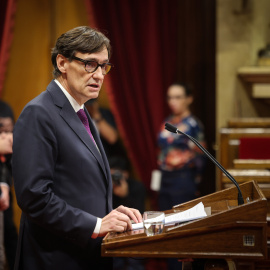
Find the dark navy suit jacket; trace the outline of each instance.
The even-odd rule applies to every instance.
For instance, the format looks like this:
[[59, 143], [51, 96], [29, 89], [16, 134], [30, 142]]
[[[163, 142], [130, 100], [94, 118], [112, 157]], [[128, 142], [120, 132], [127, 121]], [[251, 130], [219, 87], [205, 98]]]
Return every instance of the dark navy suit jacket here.
[[109, 166], [99, 135], [93, 124], [87, 111], [91, 130], [99, 150], [97, 149], [70, 103], [57, 84], [53, 80], [44, 92], [27, 104], [16, 123], [14, 131], [13, 156], [13, 170], [15, 190], [18, 204], [22, 210], [17, 256], [15, 269], [29, 269], [33, 270], [50, 269], [80, 270], [99, 269], [95, 264], [100, 265], [100, 254], [101, 238], [90, 239], [96, 225], [97, 217], [102, 218], [112, 210], [112, 185]]

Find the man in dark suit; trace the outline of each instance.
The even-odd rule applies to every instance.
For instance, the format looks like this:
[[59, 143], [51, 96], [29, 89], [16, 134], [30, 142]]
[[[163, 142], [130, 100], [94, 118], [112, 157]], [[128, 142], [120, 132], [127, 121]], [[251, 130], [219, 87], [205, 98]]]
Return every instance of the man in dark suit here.
[[97, 98], [105, 75], [110, 71], [111, 64], [109, 64], [110, 50], [109, 40], [101, 33], [88, 27], [77, 27], [65, 33], [59, 37], [52, 51], [52, 62], [54, 66], [54, 80], [48, 85], [47, 90], [26, 105], [17, 122], [14, 130], [13, 167], [14, 183], [18, 204], [22, 210], [18, 247], [15, 269], [48, 270], [57, 270], [61, 269], [72, 270], [111, 269], [111, 258], [101, 258], [100, 253], [102, 237], [111, 231], [121, 232], [132, 228], [130, 218], [137, 222], [141, 222], [141, 216], [138, 210], [121, 206], [112, 211], [112, 184], [108, 162], [97, 131], [88, 113], [84, 108], [84, 104], [88, 99]]

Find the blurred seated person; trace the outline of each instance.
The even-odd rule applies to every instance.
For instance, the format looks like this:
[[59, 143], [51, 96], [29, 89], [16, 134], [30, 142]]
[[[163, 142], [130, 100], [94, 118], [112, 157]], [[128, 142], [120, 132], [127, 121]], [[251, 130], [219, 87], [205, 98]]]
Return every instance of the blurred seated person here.
[[[4, 268], [5, 257], [4, 253], [3, 236], [3, 211], [9, 208], [9, 183], [6, 182], [5, 179], [1, 179], [0, 182], [0, 234], [0, 270], [3, 270]], [[2, 156], [7, 154], [11, 154], [12, 152], [13, 137], [11, 133], [3, 133], [1, 134], [0, 135], [0, 155]]]
[[[113, 208], [117, 207], [121, 205], [125, 205], [131, 208], [134, 208], [139, 210], [142, 215], [145, 208], [145, 201], [146, 191], [143, 183], [135, 179], [130, 176], [130, 170], [128, 161], [125, 157], [115, 156], [110, 158], [109, 157], [109, 161], [111, 172], [113, 184]], [[144, 260], [140, 258], [114, 258], [114, 270], [144, 270]]]
[[[8, 201], [9, 206], [4, 212], [4, 240], [5, 252], [8, 266], [10, 270], [14, 269], [15, 259], [17, 244], [18, 236], [16, 227], [14, 223], [13, 214], [13, 202], [12, 193], [8, 187], [8, 197], [9, 203]], [[12, 137], [12, 134], [15, 120], [12, 108], [5, 102], [0, 100], [0, 132], [1, 136], [8, 136]], [[0, 166], [0, 182], [7, 183], [10, 187], [12, 184], [11, 154], [1, 155]]]
[[[9, 190], [10, 182], [8, 182], [6, 178], [0, 177], [1, 196], [0, 197], [0, 211], [2, 211], [6, 210], [9, 206]], [[12, 153], [12, 149], [13, 139], [12, 133], [1, 133], [0, 136], [0, 151], [1, 159], [2, 159], [4, 155], [10, 154]]]
[[110, 110], [109, 109], [100, 107], [97, 99], [91, 99], [84, 104], [95, 123], [98, 130], [99, 130], [102, 143], [105, 151], [108, 158], [112, 156], [119, 155], [124, 155], [125, 153], [124, 148], [119, 138], [119, 134], [117, 128], [114, 117]]
[[120, 205], [126, 205], [131, 208], [137, 208], [142, 214], [144, 211], [145, 197], [146, 191], [143, 183], [135, 179], [130, 176], [130, 171], [129, 164], [126, 158], [118, 156], [110, 157], [109, 160], [113, 184], [113, 207], [117, 207]]
[[[1, 143], [0, 148], [0, 179], [1, 187], [5, 187], [4, 189], [8, 191], [8, 192], [7, 196], [3, 192], [1, 199], [4, 197], [9, 200], [9, 187], [11, 184], [11, 157], [13, 141], [13, 137], [12, 133], [14, 124], [14, 117], [13, 112], [10, 106], [5, 102], [0, 100], [0, 133]], [[2, 171], [6, 169], [8, 169], [10, 173], [10, 177], [5, 177], [7, 173]], [[6, 209], [0, 209], [1, 210], [6, 210], [9, 206], [9, 201], [4, 208]]]

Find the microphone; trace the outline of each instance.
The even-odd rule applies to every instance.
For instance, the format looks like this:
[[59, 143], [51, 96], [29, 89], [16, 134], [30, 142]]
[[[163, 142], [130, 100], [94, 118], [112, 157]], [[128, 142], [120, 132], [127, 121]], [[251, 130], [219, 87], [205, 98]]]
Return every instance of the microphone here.
[[189, 135], [179, 130], [174, 126], [169, 123], [165, 123], [165, 129], [173, 133], [176, 133], [184, 135], [190, 139], [193, 143], [199, 147], [202, 152], [206, 154], [209, 159], [228, 177], [234, 184], [238, 190], [238, 205], [240, 205], [244, 204], [244, 200], [239, 186], [237, 182], [229, 172], [212, 156], [196, 139]]

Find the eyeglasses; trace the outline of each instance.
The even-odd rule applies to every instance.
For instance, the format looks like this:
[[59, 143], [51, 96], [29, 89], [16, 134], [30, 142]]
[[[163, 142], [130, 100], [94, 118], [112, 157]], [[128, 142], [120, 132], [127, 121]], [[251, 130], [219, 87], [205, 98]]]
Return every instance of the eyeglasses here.
[[110, 63], [99, 64], [97, 61], [93, 60], [86, 60], [79, 58], [75, 56], [73, 56], [72, 59], [74, 59], [84, 63], [85, 65], [85, 71], [89, 73], [92, 73], [94, 72], [99, 68], [97, 67], [101, 67], [102, 73], [104, 75], [108, 74], [111, 69], [112, 66], [114, 66]]

